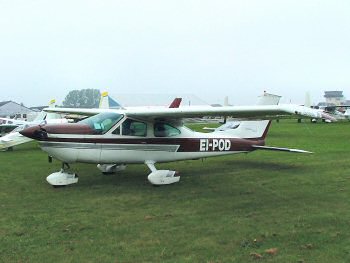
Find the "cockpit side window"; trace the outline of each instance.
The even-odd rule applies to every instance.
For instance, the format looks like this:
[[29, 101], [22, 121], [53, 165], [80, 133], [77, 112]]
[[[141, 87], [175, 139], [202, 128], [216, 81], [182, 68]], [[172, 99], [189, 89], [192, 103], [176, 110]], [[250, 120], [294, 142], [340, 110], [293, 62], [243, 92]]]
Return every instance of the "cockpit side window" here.
[[155, 123], [154, 126], [154, 136], [157, 137], [170, 137], [175, 136], [181, 134], [180, 130], [176, 128], [169, 124], [165, 123]]
[[96, 133], [97, 134], [103, 134], [107, 132], [110, 129], [118, 122], [123, 118], [123, 114], [113, 113], [101, 113], [83, 120], [78, 123], [83, 123], [89, 125]]
[[112, 133], [112, 134], [119, 135], [120, 135], [120, 131], [121, 127], [120, 129], [121, 126], [118, 126]]
[[[143, 122], [130, 119], [126, 119], [121, 125], [121, 135], [128, 136], [138, 136], [143, 137], [147, 136], [147, 124]], [[120, 125], [114, 132], [113, 130], [113, 134], [120, 134]]]

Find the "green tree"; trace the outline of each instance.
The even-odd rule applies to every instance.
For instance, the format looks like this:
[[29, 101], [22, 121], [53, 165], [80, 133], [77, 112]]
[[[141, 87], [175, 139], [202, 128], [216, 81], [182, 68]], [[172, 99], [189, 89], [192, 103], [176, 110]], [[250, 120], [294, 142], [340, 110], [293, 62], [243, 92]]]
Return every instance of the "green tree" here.
[[100, 95], [100, 91], [97, 89], [83, 89], [81, 90], [73, 90], [69, 92], [62, 103], [64, 107], [81, 108], [97, 108], [99, 105]]

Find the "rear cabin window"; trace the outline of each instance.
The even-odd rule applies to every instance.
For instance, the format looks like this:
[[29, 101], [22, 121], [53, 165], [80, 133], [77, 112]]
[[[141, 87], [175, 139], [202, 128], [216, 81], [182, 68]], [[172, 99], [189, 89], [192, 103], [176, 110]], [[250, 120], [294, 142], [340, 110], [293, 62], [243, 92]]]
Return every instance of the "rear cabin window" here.
[[110, 129], [118, 122], [123, 118], [123, 115], [115, 113], [101, 113], [83, 120], [78, 123], [83, 123], [89, 125], [96, 133], [97, 134], [103, 134], [107, 132]]
[[154, 136], [157, 137], [170, 137], [175, 136], [181, 134], [180, 130], [176, 128], [169, 124], [163, 123], [155, 123], [154, 126]]
[[147, 134], [147, 127], [146, 123], [130, 119], [126, 119], [121, 125], [112, 132], [113, 134], [120, 135], [120, 134], [126, 136], [136, 136], [145, 137]]

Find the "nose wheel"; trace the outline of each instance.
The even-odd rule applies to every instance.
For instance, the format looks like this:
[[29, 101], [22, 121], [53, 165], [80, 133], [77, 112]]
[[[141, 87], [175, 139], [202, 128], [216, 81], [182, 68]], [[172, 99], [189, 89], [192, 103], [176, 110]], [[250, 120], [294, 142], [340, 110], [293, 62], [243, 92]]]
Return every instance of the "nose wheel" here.
[[68, 163], [62, 163], [62, 167], [60, 171], [50, 174], [46, 179], [49, 184], [56, 188], [63, 187], [68, 185], [73, 184], [78, 182], [78, 175], [74, 173], [69, 173], [66, 171], [70, 169], [70, 167]]

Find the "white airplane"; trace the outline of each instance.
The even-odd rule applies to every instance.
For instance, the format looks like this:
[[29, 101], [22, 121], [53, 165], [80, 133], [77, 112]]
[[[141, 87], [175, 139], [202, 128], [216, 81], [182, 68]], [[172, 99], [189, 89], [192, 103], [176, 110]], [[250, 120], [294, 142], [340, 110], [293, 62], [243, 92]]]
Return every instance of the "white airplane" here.
[[327, 106], [322, 108], [326, 113], [332, 116], [338, 120], [342, 120], [347, 119], [349, 120], [350, 114], [350, 109], [349, 111], [350, 105], [335, 105], [333, 106]]
[[[62, 169], [58, 172], [53, 173], [47, 177], [48, 183], [56, 187], [68, 185], [78, 182], [78, 175], [66, 171], [70, 164], [77, 162], [98, 164], [98, 168], [104, 173], [111, 173], [125, 169], [126, 164], [145, 163], [151, 171], [147, 178], [154, 185], [161, 185], [174, 183], [180, 180], [177, 172], [168, 170], [157, 170], [154, 164], [183, 160], [190, 160], [230, 154], [245, 153], [257, 150], [266, 150], [308, 153], [302, 150], [265, 146], [265, 139], [271, 122], [263, 119], [290, 117], [291, 115], [304, 116], [310, 118], [328, 118], [328, 115], [306, 107], [288, 104], [284, 105], [233, 106], [219, 107], [213, 107], [207, 106], [191, 108], [134, 109], [130, 110], [126, 109], [113, 110], [109, 109], [78, 109], [48, 108], [44, 111], [53, 112], [66, 112], [93, 116], [74, 124], [54, 125], [40, 125], [26, 129], [20, 132], [24, 136], [37, 140], [43, 151], [47, 152], [50, 158], [54, 157], [62, 162]], [[204, 116], [232, 116], [245, 120], [235, 129], [210, 133], [203, 133], [192, 131], [183, 125], [182, 118], [195, 118]], [[270, 95], [266, 93], [261, 97], [262, 102], [271, 99]]]
[[[29, 121], [12, 118], [6, 118], [0, 117], [0, 128], [1, 136], [3, 136], [11, 132], [18, 127], [23, 125], [32, 124], [40, 124], [38, 123], [44, 119], [42, 118], [46, 116], [46, 113], [41, 113], [45, 115], [42, 117], [38, 117], [33, 121]], [[49, 107], [51, 107], [55, 102], [55, 100], [51, 100], [49, 103]], [[39, 119], [39, 122], [37, 122], [37, 119]]]
[[[323, 119], [321, 120], [327, 123], [335, 122], [339, 120], [342, 120], [349, 119], [349, 114], [350, 112], [347, 110], [343, 112], [338, 110], [338, 109], [342, 108], [346, 108], [350, 107], [350, 106], [345, 105], [343, 106], [338, 105], [340, 106], [317, 106], [311, 107], [321, 112], [323, 112], [327, 114], [333, 118], [329, 119]], [[316, 123], [317, 121], [317, 119], [311, 119], [311, 122]]]
[[[337, 105], [329, 106], [331, 105], [313, 106], [311, 104], [311, 100], [309, 92], [307, 92], [305, 97], [305, 101], [304, 106], [312, 108], [325, 113], [332, 117], [333, 118], [327, 119], [323, 119], [321, 120], [327, 123], [335, 122], [339, 120], [343, 120], [348, 118], [346, 111], [341, 111], [338, 109], [346, 109], [350, 107], [349, 105]], [[311, 119], [311, 122], [316, 123], [317, 119], [313, 118], [315, 119]]]
[[[0, 151], [11, 150], [15, 146], [32, 141], [32, 139], [24, 136], [18, 132], [21, 131], [32, 126], [47, 124], [59, 124], [66, 123], [69, 121], [61, 116], [61, 114], [53, 113], [49, 113], [42, 111], [32, 122], [26, 121], [21, 121], [21, 124], [16, 128], [10, 132], [0, 138]], [[55, 100], [51, 100], [49, 104], [49, 108], [55, 108]]]
[[27, 121], [23, 120], [19, 120], [15, 119], [7, 118], [0, 117], [0, 125], [15, 125], [17, 126], [22, 125], [27, 123]]

